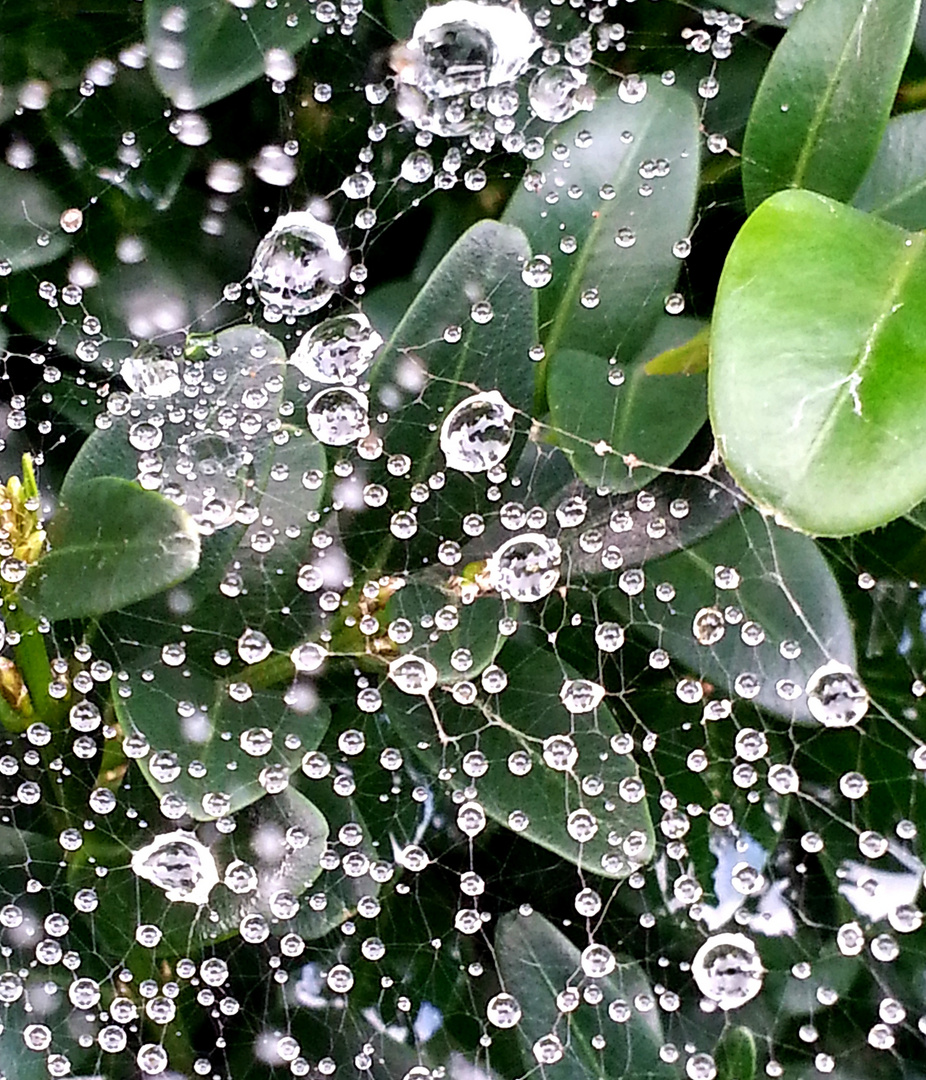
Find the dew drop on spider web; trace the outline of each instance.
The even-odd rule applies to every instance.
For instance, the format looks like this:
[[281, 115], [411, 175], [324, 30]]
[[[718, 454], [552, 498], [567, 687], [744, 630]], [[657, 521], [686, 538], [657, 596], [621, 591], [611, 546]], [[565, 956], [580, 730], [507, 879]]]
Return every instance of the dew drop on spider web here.
[[303, 316], [318, 310], [327, 304], [334, 294], [336, 288], [346, 280], [349, 261], [333, 227], [306, 211], [282, 215], [256, 248], [249, 278], [261, 300], [268, 309], [281, 315]]

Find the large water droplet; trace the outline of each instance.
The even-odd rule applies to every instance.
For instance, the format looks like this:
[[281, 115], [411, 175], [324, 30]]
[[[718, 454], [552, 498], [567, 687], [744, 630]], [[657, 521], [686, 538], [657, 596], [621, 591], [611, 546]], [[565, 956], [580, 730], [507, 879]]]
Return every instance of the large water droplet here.
[[852, 669], [838, 661], [830, 661], [819, 668], [812, 674], [806, 686], [807, 704], [812, 716], [823, 725], [829, 727], [846, 727], [854, 725], [867, 713], [870, 699], [867, 690]]
[[593, 107], [595, 98], [594, 90], [586, 85], [587, 79], [585, 73], [577, 68], [559, 65], [540, 70], [531, 83], [529, 89], [529, 98], [532, 109], [540, 119], [552, 123], [568, 120], [582, 110], [589, 110]]
[[510, 539], [501, 545], [489, 561], [490, 579], [494, 588], [503, 595], [519, 601], [530, 602], [542, 599], [554, 589], [560, 577], [561, 549], [557, 541], [540, 534], [528, 533]]
[[756, 996], [761, 989], [765, 972], [754, 944], [746, 935], [735, 933], [721, 933], [708, 938], [702, 945], [693, 959], [691, 970], [698, 988], [704, 996], [718, 1003], [721, 1009], [728, 1010], [741, 1006]]
[[438, 673], [436, 668], [428, 661], [412, 654], [395, 659], [390, 663], [388, 673], [393, 682], [405, 693], [417, 696], [426, 696], [437, 683]]
[[448, 467], [471, 473], [487, 471], [504, 458], [510, 449], [514, 436], [514, 411], [497, 390], [471, 396], [458, 403], [446, 417], [441, 427], [440, 446]]
[[181, 388], [180, 370], [178, 362], [156, 347], [142, 347], [133, 355], [123, 361], [120, 370], [121, 376], [132, 391], [151, 398], [164, 398], [179, 392]]
[[131, 867], [137, 876], [145, 879], [164, 891], [168, 900], [174, 902], [180, 901], [202, 905], [206, 904], [212, 887], [219, 881], [219, 875], [213, 855], [193, 834], [179, 830], [158, 836], [149, 844], [133, 853]]
[[251, 281], [265, 306], [287, 315], [300, 316], [319, 310], [332, 298], [336, 286], [345, 281], [349, 264], [348, 256], [341, 246], [334, 228], [306, 211], [282, 215], [256, 248], [251, 270]]
[[383, 342], [381, 335], [372, 327], [366, 316], [357, 313], [339, 315], [318, 323], [305, 334], [291, 357], [291, 362], [310, 379], [318, 383], [352, 385], [368, 370]]
[[333, 446], [344, 446], [366, 437], [370, 432], [368, 411], [369, 405], [367, 396], [348, 387], [338, 387], [319, 392], [307, 405], [307, 421], [310, 429], [319, 442]]

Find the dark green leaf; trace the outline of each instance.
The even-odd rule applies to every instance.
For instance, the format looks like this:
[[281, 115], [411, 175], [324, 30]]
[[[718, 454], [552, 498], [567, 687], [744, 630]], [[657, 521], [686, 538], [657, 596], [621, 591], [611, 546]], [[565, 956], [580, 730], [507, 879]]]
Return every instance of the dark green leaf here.
[[[530, 1048], [545, 1035], [556, 1033], [566, 1051], [560, 1063], [552, 1067], [571, 1080], [620, 1080], [645, 1076], [654, 1080], [669, 1080], [677, 1075], [674, 1068], [661, 1060], [659, 1052], [665, 1041], [658, 1009], [640, 1010], [635, 1001], [642, 995], [652, 998], [653, 988], [638, 962], [618, 960], [615, 969], [607, 976], [588, 979], [583, 974], [579, 949], [541, 915], [508, 913], [499, 920], [495, 936], [495, 948], [503, 989], [517, 999], [522, 1011], [519, 1027], [527, 1068], [533, 1072], [538, 1062]], [[564, 1015], [557, 1006], [556, 996], [569, 986], [580, 990], [591, 983], [602, 991], [601, 1003], [594, 1006], [583, 1000], [575, 1010]], [[622, 1002], [630, 1012], [629, 1019], [618, 1028], [607, 1012], [613, 1002]], [[595, 1049], [591, 1040], [602, 1031], [609, 1032], [604, 1049]]]
[[[741, 673], [753, 673], [762, 683], [756, 702], [773, 712], [803, 721], [811, 720], [803, 695], [794, 702], [783, 700], [775, 688], [780, 679], [789, 679], [803, 688], [815, 670], [831, 658], [855, 668], [856, 660], [852, 627], [835, 579], [815, 543], [805, 536], [780, 528], [751, 509], [743, 509], [700, 542], [647, 566], [647, 574], [653, 583], [666, 581], [675, 587], [676, 597], [667, 604], [647, 598], [642, 611], [616, 590], [609, 595], [624, 619], [638, 620], [642, 630], [697, 676], [735, 696], [734, 682]], [[723, 610], [731, 605], [742, 613], [742, 623], [724, 626], [723, 636], [713, 645], [703, 645], [694, 637], [693, 622], [700, 609]], [[752, 623], [762, 628], [765, 637], [759, 644], [746, 644], [742, 627]], [[799, 642], [801, 655], [789, 661], [780, 654], [781, 642]], [[733, 588], [718, 570], [735, 571]], [[715, 578], [729, 586], [720, 588]]]
[[[521, 186], [507, 207], [504, 220], [524, 229], [535, 255], [544, 254], [551, 259], [552, 280], [539, 290], [540, 326], [548, 357], [564, 346], [627, 362], [645, 343], [677, 278], [680, 262], [671, 252], [674, 244], [689, 234], [697, 183], [699, 152], [698, 118], [693, 101], [681, 91], [664, 87], [656, 76], [647, 78], [647, 95], [637, 104], [626, 104], [613, 93], [599, 100], [590, 114], [582, 113], [558, 127], [555, 138], [548, 139], [546, 153], [533, 165], [532, 174], [544, 178], [534, 191]], [[641, 178], [641, 164], [661, 160], [668, 164], [666, 174]], [[561, 160], [552, 150], [557, 144], [569, 147], [569, 159]], [[564, 254], [561, 241], [575, 238], [575, 252]], [[625, 246], [614, 242], [620, 229]], [[590, 132], [588, 143], [578, 133]]]
[[31, 173], [0, 164], [0, 189], [4, 193], [0, 205], [0, 261], [8, 261], [14, 272], [36, 267], [52, 261], [64, 253], [70, 245], [69, 237], [60, 228], [59, 219], [66, 206], [39, 178]]
[[[233, 679], [216, 679], [213, 674], [189, 662], [172, 667], [151, 657], [152, 679], [133, 679], [131, 697], [114, 696], [115, 711], [125, 732], [143, 734], [152, 751], [139, 764], [158, 797], [172, 794], [182, 797], [195, 820], [209, 820], [216, 815], [203, 806], [203, 796], [216, 792], [229, 796], [230, 814], [264, 796], [267, 789], [261, 779], [274, 774], [288, 776], [297, 767], [304, 753], [317, 747], [328, 725], [329, 708], [318, 701], [308, 713], [288, 708], [281, 690], [253, 690], [244, 702], [231, 697]], [[173, 757], [174, 779], [165, 779], [165, 774], [151, 763], [153, 755], [165, 754]], [[247, 671], [237, 678], [238, 687], [247, 682]], [[188, 702], [188, 708], [179, 708], [180, 702]]]
[[926, 110], [905, 114], [891, 118], [876, 156], [853, 200], [853, 204], [860, 209], [872, 212], [888, 221], [912, 231], [926, 227]]
[[[519, 834], [580, 866], [584, 871], [620, 880], [652, 858], [654, 837], [646, 801], [627, 801], [618, 790], [622, 780], [637, 777], [636, 765], [631, 757], [611, 752], [610, 740], [621, 732], [609, 708], [603, 702], [593, 712], [571, 716], [559, 698], [565, 680], [578, 678], [577, 672], [541, 649], [512, 640], [499, 656], [499, 665], [508, 675], [508, 685], [501, 694], [481, 693], [472, 705], [460, 706], [444, 689], [432, 691], [435, 714], [427, 701], [401, 693], [391, 683], [384, 688], [385, 710], [397, 734], [430, 770], [456, 765], [452, 783], [462, 788], [471, 782], [459, 763], [468, 752], [479, 749], [490, 765], [479, 781], [479, 801], [488, 816], [508, 826], [512, 811], [523, 811], [529, 821]], [[571, 734], [579, 757], [568, 771], [551, 768], [543, 758], [543, 741], [553, 736]], [[573, 810], [588, 809], [597, 821], [597, 832], [582, 844], [567, 832], [567, 817]], [[530, 772], [516, 776], [507, 765], [510, 754], [522, 750], [530, 757]], [[588, 774], [602, 777], [602, 794], [592, 800], [583, 794], [579, 781]], [[631, 833], [636, 834], [625, 847], [611, 845], [608, 837], [615, 832], [626, 842]]]
[[555, 438], [568, 453], [579, 476], [592, 488], [607, 488], [614, 492], [635, 490], [657, 475], [660, 470], [675, 460], [707, 419], [705, 374], [652, 374], [647, 362], [692, 337], [692, 324], [687, 320], [674, 320], [666, 315], [639, 356], [623, 369], [603, 357], [565, 347], [552, 356], [548, 374], [547, 392]]
[[[495, 596], [480, 596], [475, 602], [464, 604], [459, 596], [433, 585], [411, 581], [391, 597], [384, 614], [383, 624], [387, 625], [397, 618], [406, 618], [414, 629], [409, 641], [396, 649], [403, 655], [413, 654], [425, 657], [437, 668], [440, 682], [450, 683], [477, 677], [494, 658], [504, 640], [498, 628], [499, 619], [505, 614], [505, 605]], [[450, 608], [454, 609], [456, 624], [451, 630], [441, 630], [439, 623], [435, 624], [435, 614]], [[470, 653], [470, 667], [454, 668], [451, 658], [461, 647]]]
[[[158, 86], [181, 109], [196, 109], [222, 99], [262, 75], [268, 50], [278, 48], [295, 54], [318, 29], [311, 10], [293, 0], [285, 0], [270, 7], [260, 4], [245, 10], [225, 0], [196, 0], [179, 9], [168, 0], [145, 0], [146, 41], [151, 59], [151, 69]], [[294, 17], [295, 25], [289, 25], [288, 20]]]
[[913, 234], [809, 192], [795, 191], [777, 194], [748, 220], [728, 255], [719, 288], [712, 331], [709, 394], [712, 425], [727, 467], [744, 490], [787, 525], [821, 535], [842, 535], [882, 525], [926, 497], [926, 473], [921, 452], [926, 431], [926, 267], [923, 234]]
[[813, 0], [799, 13], [772, 58], [759, 89], [748, 124], [743, 149], [742, 173], [747, 205], [750, 210], [781, 188], [808, 188], [838, 199], [850, 200], [874, 158], [890, 112], [910, 47], [920, 0]]
[[[240, 923], [248, 915], [261, 914], [279, 935], [289, 932], [290, 920], [281, 918], [273, 911], [273, 895], [282, 890], [302, 899], [294, 918], [298, 919], [308, 900], [302, 895], [321, 873], [320, 859], [330, 833], [324, 816], [301, 792], [291, 787], [236, 814], [234, 833], [222, 833], [209, 826], [181, 829], [207, 847], [214, 859], [219, 879], [208, 896], [209, 918], [196, 903], [168, 900], [165, 890], [137, 875], [131, 867], [131, 855], [172, 830], [159, 826], [154, 833], [135, 829], [127, 849], [126, 840], [99, 831], [86, 842], [82, 855], [89, 855], [110, 868], [106, 880], [105, 900], [94, 915], [96, 947], [108, 958], [115, 958], [144, 978], [148, 966], [159, 956], [171, 958], [197, 952], [238, 934]], [[238, 859], [250, 864], [257, 873], [257, 889], [236, 894], [223, 881], [228, 866]], [[136, 925], [154, 924], [164, 936], [154, 952], [138, 949], [135, 937]], [[74, 865], [69, 876], [72, 889], [99, 884], [92, 866], [86, 861]]]
[[[377, 359], [372, 378], [373, 395], [398, 397], [400, 404], [391, 408], [390, 424], [386, 433], [387, 449], [409, 455], [418, 479], [427, 478], [438, 445], [439, 431], [428, 430], [435, 417], [477, 390], [498, 390], [514, 409], [530, 412], [535, 368], [527, 353], [537, 341], [534, 293], [521, 281], [520, 269], [531, 253], [520, 230], [492, 221], [483, 221], [469, 229], [443, 258], [417, 296]], [[492, 305], [489, 322], [477, 322], [470, 316], [474, 304], [485, 301]], [[448, 327], [461, 327], [461, 335], [457, 343], [443, 340]]]
[[189, 577], [197, 568], [200, 552], [200, 534], [189, 515], [157, 493], [146, 491], [129, 481], [112, 477], [102, 477], [71, 487], [67, 501], [59, 506], [49, 528], [49, 550], [28, 574], [18, 594], [25, 608], [53, 620], [96, 616], [122, 608], [163, 591]]

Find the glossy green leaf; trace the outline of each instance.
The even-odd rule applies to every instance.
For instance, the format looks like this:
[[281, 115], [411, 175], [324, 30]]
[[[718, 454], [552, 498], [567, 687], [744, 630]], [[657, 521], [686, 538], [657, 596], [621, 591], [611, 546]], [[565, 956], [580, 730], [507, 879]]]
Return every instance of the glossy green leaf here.
[[[371, 379], [373, 395], [397, 400], [390, 409], [390, 423], [385, 432], [387, 448], [410, 456], [416, 473], [426, 478], [438, 446], [439, 430], [428, 430], [436, 415], [478, 390], [498, 390], [513, 408], [527, 412], [531, 409], [535, 366], [527, 355], [537, 339], [534, 293], [521, 281], [520, 270], [531, 252], [520, 230], [492, 221], [482, 221], [464, 233], [434, 270], [378, 357]], [[489, 302], [488, 322], [472, 318], [474, 304]], [[461, 328], [457, 341], [444, 339], [447, 328]]]
[[756, 1073], [756, 1047], [754, 1035], [749, 1028], [742, 1026], [729, 1026], [725, 1031], [713, 1054], [717, 1068], [718, 1080], [754, 1080]]
[[624, 369], [610, 363], [606, 358], [568, 348], [560, 349], [551, 359], [546, 387], [555, 439], [568, 452], [577, 473], [591, 488], [607, 488], [614, 492], [634, 490], [642, 486], [678, 457], [707, 418], [705, 373], [652, 374], [648, 361], [688, 340], [692, 334], [692, 322], [664, 317], [640, 355]]
[[808, 188], [838, 199], [850, 200], [874, 158], [886, 124], [908, 54], [919, 9], [919, 0], [813, 0], [799, 13], [773, 55], [756, 97], [743, 145], [742, 173], [747, 206], [751, 210], [773, 193], [784, 188]]
[[[600, 99], [591, 113], [582, 113], [560, 126], [505, 210], [504, 220], [524, 229], [535, 255], [549, 256], [553, 279], [538, 290], [541, 334], [549, 357], [565, 347], [607, 357], [614, 355], [625, 365], [645, 343], [677, 278], [680, 262], [672, 253], [673, 244], [689, 235], [697, 185], [700, 139], [695, 104], [684, 92], [663, 86], [657, 76], [649, 76], [646, 96], [636, 104], [626, 104], [614, 93]], [[641, 164], [662, 160], [668, 164], [665, 174], [641, 177]], [[569, 147], [568, 159], [560, 160], [553, 150], [558, 144]], [[569, 255], [562, 250], [575, 240], [575, 250]]]
[[[638, 962], [619, 959], [610, 975], [588, 979], [583, 975], [580, 951], [565, 935], [540, 914], [522, 915], [511, 911], [499, 920], [495, 935], [495, 950], [502, 986], [519, 1001], [522, 1015], [518, 1026], [528, 1070], [537, 1068], [532, 1046], [545, 1035], [555, 1033], [564, 1047], [564, 1057], [552, 1068], [573, 1080], [626, 1080], [639, 1077], [666, 1080], [678, 1076], [674, 1067], [661, 1060], [659, 1050], [665, 1043], [659, 1009], [639, 1009], [636, 1002], [641, 995], [653, 998], [653, 988]], [[583, 1000], [573, 1012], [562, 1014], [555, 997], [569, 986], [579, 989], [592, 984], [601, 991], [600, 1003], [594, 1006]], [[630, 1017], [618, 1027], [608, 1014], [612, 1002], [624, 1003]], [[598, 1050], [591, 1041], [603, 1031], [608, 1033], [605, 1046]]]
[[926, 497], [926, 475], [921, 452], [926, 431], [926, 264], [924, 238], [809, 192], [795, 191], [777, 194], [749, 218], [729, 253], [719, 287], [712, 330], [709, 399], [712, 424], [727, 467], [746, 492], [786, 524], [817, 535], [842, 535], [882, 525]]
[[100, 615], [123, 608], [163, 591], [189, 577], [197, 568], [200, 555], [200, 535], [191, 518], [180, 508], [157, 493], [146, 491], [129, 481], [112, 477], [102, 477], [74, 486], [53, 517], [48, 530], [49, 550], [29, 572], [18, 593], [26, 609], [53, 620]]
[[[761, 686], [755, 702], [776, 713], [802, 721], [811, 722], [803, 694], [795, 701], [783, 700], [775, 688], [780, 680], [790, 680], [803, 688], [815, 670], [831, 658], [854, 668], [856, 663], [853, 631], [837, 582], [813, 540], [778, 526], [746, 507], [697, 544], [648, 565], [647, 576], [653, 582], [669, 582], [677, 595], [668, 605], [647, 595], [642, 610], [616, 589], [608, 597], [624, 621], [631, 620], [675, 659], [701, 678], [735, 699], [737, 676], [747, 672], [757, 677]], [[723, 610], [731, 606], [743, 613], [740, 623], [723, 625], [723, 636], [712, 645], [701, 644], [694, 634], [695, 616], [703, 609]], [[800, 655], [793, 659], [783, 657], [779, 648], [784, 641], [800, 643]], [[761, 642], [748, 644], [757, 637], [756, 627], [762, 628]]]
[[852, 201], [857, 208], [874, 213], [888, 221], [912, 231], [926, 227], [926, 111], [917, 111], [892, 118], [888, 125], [874, 161]]
[[[244, 10], [225, 0], [194, 0], [180, 11], [168, 0], [145, 0], [146, 42], [151, 60], [151, 70], [159, 87], [180, 109], [197, 109], [223, 98], [263, 75], [267, 50], [278, 48], [295, 54], [318, 29], [310, 12], [293, 0], [285, 0], [271, 7], [260, 4]], [[295, 15], [294, 26], [287, 23]]]
[[[153, 679], [136, 678], [131, 682], [132, 696], [114, 695], [114, 707], [125, 732], [143, 735], [151, 750], [139, 763], [146, 778], [160, 799], [169, 794], [182, 798], [195, 820], [209, 820], [217, 815], [202, 803], [205, 795], [218, 792], [229, 797], [229, 814], [263, 797], [274, 775], [287, 777], [296, 769], [305, 753], [317, 747], [327, 727], [330, 712], [325, 704], [317, 701], [307, 713], [289, 708], [281, 690], [254, 689], [243, 702], [231, 695], [247, 681], [247, 672], [224, 680], [188, 661], [176, 667], [163, 663], [161, 657], [150, 657]], [[166, 770], [157, 767], [157, 755], [169, 757]], [[178, 708], [178, 702], [189, 702], [189, 708]]]
[[52, 261], [64, 253], [70, 245], [69, 237], [60, 228], [59, 217], [66, 208], [62, 200], [37, 177], [31, 173], [0, 164], [0, 191], [4, 192], [0, 205], [0, 261], [7, 261], [14, 272], [39, 266]]
[[[479, 749], [488, 761], [488, 771], [479, 779], [479, 802], [488, 816], [508, 827], [512, 811], [523, 811], [529, 821], [519, 835], [564, 857], [588, 872], [620, 880], [653, 857], [654, 835], [646, 801], [628, 801], [618, 792], [622, 780], [637, 777], [636, 765], [630, 756], [613, 753], [609, 741], [621, 731], [611, 711], [604, 702], [591, 712], [572, 716], [559, 698], [565, 680], [579, 677], [575, 670], [541, 649], [512, 639], [499, 656], [498, 664], [508, 676], [508, 685], [498, 696], [481, 691], [472, 705], [461, 706], [443, 688], [432, 692], [434, 713], [427, 700], [404, 694], [389, 683], [383, 688], [386, 715], [400, 738], [430, 770], [457, 766], [451, 782], [462, 789], [471, 782], [459, 763], [468, 752]], [[543, 758], [543, 744], [550, 736], [571, 734], [579, 757], [568, 771], [551, 768]], [[567, 832], [567, 816], [586, 807], [596, 819], [598, 831], [582, 844]], [[580, 780], [591, 773], [603, 780], [602, 794], [592, 801], [581, 791]], [[508, 766], [509, 755], [520, 750], [529, 756], [530, 772], [516, 776]], [[607, 838], [616, 831], [625, 846], [613, 846]]]

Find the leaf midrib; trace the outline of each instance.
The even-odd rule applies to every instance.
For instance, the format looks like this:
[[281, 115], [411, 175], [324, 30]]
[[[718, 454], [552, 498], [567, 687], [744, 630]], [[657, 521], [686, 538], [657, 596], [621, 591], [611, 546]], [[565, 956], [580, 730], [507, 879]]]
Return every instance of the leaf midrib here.
[[[892, 314], [898, 296], [904, 287], [923, 252], [926, 233], [918, 233], [907, 236], [911, 243], [903, 248], [904, 258], [900, 260], [896, 272], [890, 280], [877, 316], [866, 339], [861, 343], [855, 363], [841, 382], [839, 389], [834, 396], [825, 418], [813, 438], [804, 457], [803, 465], [794, 471], [797, 484], [803, 482], [812, 466], [816, 465], [819, 452], [822, 447], [825, 457], [825, 448], [834, 427], [844, 414], [844, 407], [853, 389], [860, 394], [863, 387], [862, 373], [869, 363], [885, 325]], [[864, 420], [864, 406], [858, 418]]]
[[802, 187], [805, 173], [810, 163], [811, 156], [816, 148], [818, 134], [823, 124], [847, 63], [850, 50], [857, 36], [860, 42], [866, 20], [874, 5], [874, 0], [864, 0], [864, 4], [847, 37], [831, 78], [827, 82], [826, 88], [813, 115], [793, 173], [792, 187]]

